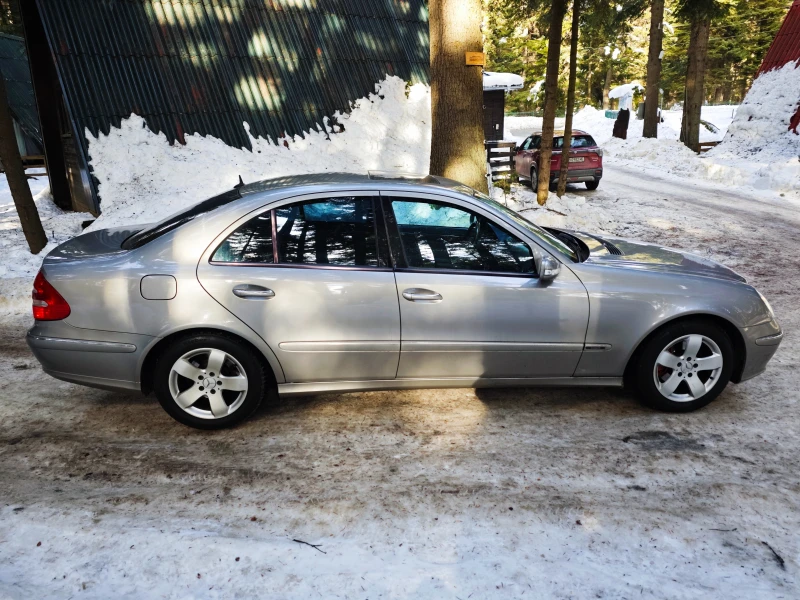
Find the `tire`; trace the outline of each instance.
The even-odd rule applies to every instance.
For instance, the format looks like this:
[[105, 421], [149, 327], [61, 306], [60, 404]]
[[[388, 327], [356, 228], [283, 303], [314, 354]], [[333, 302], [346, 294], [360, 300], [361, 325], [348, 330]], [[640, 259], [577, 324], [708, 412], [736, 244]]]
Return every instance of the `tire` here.
[[[667, 325], [647, 341], [639, 354], [634, 373], [638, 395], [644, 403], [656, 409], [668, 412], [690, 412], [708, 405], [723, 391], [729, 382], [733, 371], [734, 359], [733, 344], [723, 328], [709, 320], [691, 319]], [[688, 353], [699, 354], [693, 357]]]
[[597, 180], [585, 182], [586, 188], [591, 191], [597, 190], [599, 186], [600, 182], [600, 179], [597, 179]]
[[[268, 370], [253, 350], [234, 338], [223, 335], [203, 333], [188, 336], [178, 340], [161, 353], [156, 363], [154, 371], [154, 390], [161, 405], [168, 414], [178, 422], [197, 429], [214, 430], [235, 426], [251, 416], [259, 407], [266, 394], [277, 395]], [[182, 396], [186, 404], [183, 408], [176, 398]], [[224, 365], [220, 369], [211, 369], [220, 364]]]
[[532, 168], [530, 174], [530, 181], [531, 187], [533, 191], [536, 191], [538, 187], [538, 172], [536, 168]]

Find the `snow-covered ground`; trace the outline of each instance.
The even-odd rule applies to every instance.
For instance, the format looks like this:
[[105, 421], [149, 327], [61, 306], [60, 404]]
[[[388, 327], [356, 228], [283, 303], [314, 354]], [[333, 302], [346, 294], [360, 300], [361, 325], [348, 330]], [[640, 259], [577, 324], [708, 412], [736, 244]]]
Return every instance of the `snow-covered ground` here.
[[[795, 366], [800, 359], [800, 307], [796, 300], [800, 215], [785, 199], [749, 196], [715, 184], [678, 181], [611, 165], [598, 192], [571, 189], [569, 202], [585, 204], [578, 214], [601, 214], [606, 232], [692, 250], [735, 267], [769, 297], [788, 336], [764, 376], [728, 389], [708, 408], [686, 416], [655, 413], [618, 390], [438, 390], [337, 394], [290, 400], [232, 431], [201, 433], [175, 424], [152, 398], [80, 388], [45, 377], [24, 343], [22, 323], [0, 323], [0, 470], [0, 595], [1, 599], [58, 598], [389, 598], [440, 599], [493, 598], [792, 599], [800, 597], [800, 471], [800, 395]], [[524, 210], [558, 219], [569, 203], [552, 203], [549, 208]], [[532, 206], [531, 191], [515, 187], [512, 202]]]

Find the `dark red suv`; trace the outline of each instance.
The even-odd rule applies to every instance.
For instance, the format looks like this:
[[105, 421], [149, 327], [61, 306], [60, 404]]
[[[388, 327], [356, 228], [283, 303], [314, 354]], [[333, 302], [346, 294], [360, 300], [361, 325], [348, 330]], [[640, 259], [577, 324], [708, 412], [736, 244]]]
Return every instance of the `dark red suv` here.
[[[578, 130], [573, 131], [568, 170], [568, 183], [584, 182], [589, 190], [597, 189], [603, 174], [603, 150], [598, 147], [594, 139], [588, 133]], [[515, 157], [515, 169], [521, 179], [529, 179], [534, 190], [538, 185], [538, 169], [541, 140], [541, 132], [535, 132], [524, 141], [517, 149]], [[550, 183], [551, 187], [556, 184], [560, 174], [564, 131], [555, 131], [551, 164]]]

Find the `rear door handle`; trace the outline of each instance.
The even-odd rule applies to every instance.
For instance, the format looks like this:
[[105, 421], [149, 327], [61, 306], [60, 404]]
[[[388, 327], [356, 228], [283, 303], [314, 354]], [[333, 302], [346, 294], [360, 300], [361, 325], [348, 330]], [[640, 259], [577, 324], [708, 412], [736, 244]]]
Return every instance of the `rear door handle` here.
[[433, 303], [442, 301], [442, 297], [441, 294], [431, 290], [419, 288], [409, 288], [402, 292], [402, 295], [406, 300], [414, 302], [424, 302]]
[[233, 288], [233, 294], [239, 298], [248, 299], [270, 299], [275, 297], [275, 292], [271, 289], [260, 286], [250, 285], [241, 285]]

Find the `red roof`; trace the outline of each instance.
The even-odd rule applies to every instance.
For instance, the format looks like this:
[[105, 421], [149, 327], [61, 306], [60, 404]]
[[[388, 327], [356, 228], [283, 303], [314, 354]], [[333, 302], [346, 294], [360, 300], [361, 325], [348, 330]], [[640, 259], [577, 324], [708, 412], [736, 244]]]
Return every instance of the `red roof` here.
[[771, 46], [759, 70], [758, 75], [773, 69], [779, 68], [791, 62], [800, 60], [800, 0], [795, 0], [781, 28]]

